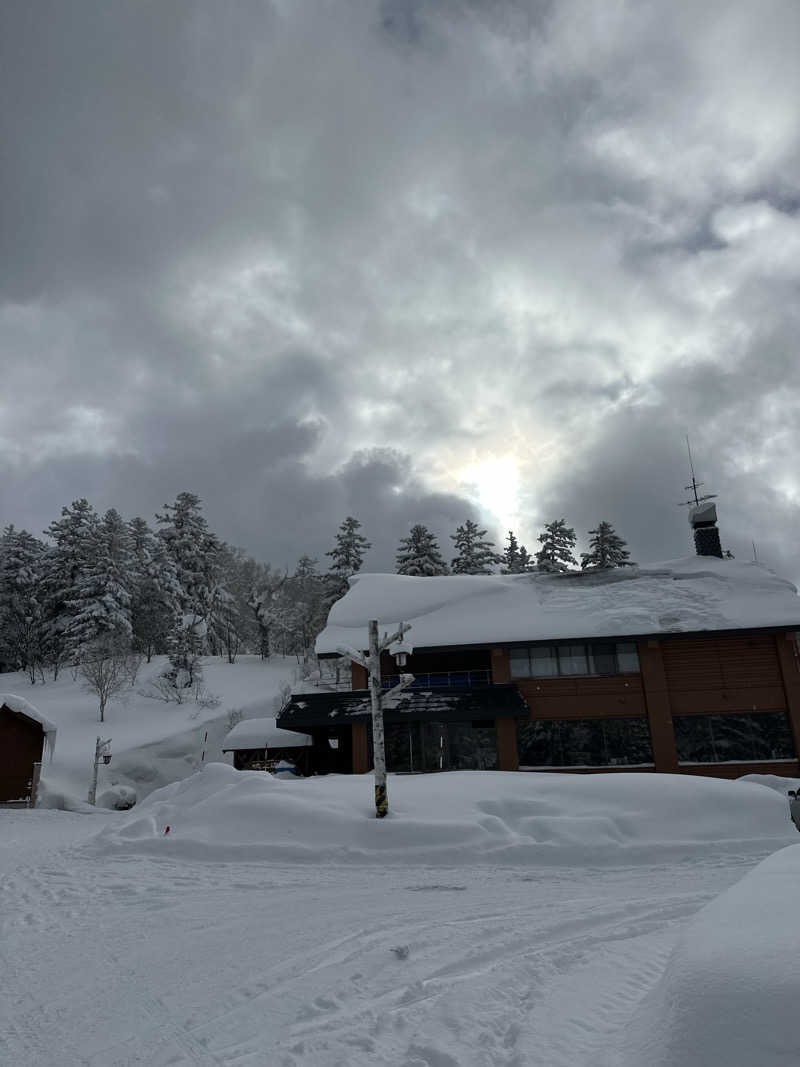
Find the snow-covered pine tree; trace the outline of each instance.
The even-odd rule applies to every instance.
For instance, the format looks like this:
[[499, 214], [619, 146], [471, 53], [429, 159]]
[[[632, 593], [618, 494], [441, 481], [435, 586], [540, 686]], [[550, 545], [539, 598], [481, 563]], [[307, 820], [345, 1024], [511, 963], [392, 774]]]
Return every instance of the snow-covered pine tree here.
[[447, 565], [441, 554], [435, 535], [422, 524], [412, 526], [408, 537], [401, 539], [396, 558], [396, 570], [398, 574], [417, 576], [434, 576], [448, 574]]
[[325, 554], [333, 559], [326, 579], [327, 591], [326, 599], [328, 606], [345, 594], [348, 588], [348, 578], [357, 573], [361, 568], [365, 553], [373, 546], [360, 532], [361, 524], [355, 517], [347, 517], [341, 525], [336, 535], [334, 548]]
[[626, 542], [616, 533], [612, 524], [606, 521], [600, 521], [596, 529], [589, 531], [590, 539], [590, 552], [581, 554], [581, 565], [582, 569], [595, 567], [600, 568], [612, 568], [630, 566], [634, 565], [630, 560], [630, 554], [626, 546]]
[[502, 561], [502, 557], [493, 551], [495, 543], [485, 540], [486, 530], [478, 527], [477, 523], [468, 519], [463, 526], [458, 526], [455, 535], [450, 535], [455, 544], [458, 555], [452, 560], [451, 566], [453, 574], [493, 574], [494, 567]]
[[149, 664], [153, 655], [167, 651], [167, 640], [180, 608], [183, 592], [177, 577], [176, 567], [163, 539], [156, 536], [143, 518], [137, 517], [129, 521], [129, 528], [133, 578], [132, 587], [131, 618], [134, 648], [145, 655]]
[[157, 535], [162, 538], [175, 565], [178, 579], [182, 590], [181, 612], [195, 620], [195, 633], [197, 620], [208, 621], [212, 611], [218, 575], [219, 554], [223, 544], [209, 529], [208, 524], [201, 511], [201, 502], [198, 496], [189, 492], [181, 492], [173, 504], [165, 505], [164, 513], [155, 515], [161, 527]]
[[44, 649], [46, 662], [51, 666], [56, 679], [61, 665], [71, 657], [76, 647], [71, 635], [76, 611], [75, 599], [78, 588], [88, 571], [97, 547], [99, 519], [93, 508], [84, 497], [61, 509], [61, 518], [52, 522], [45, 532], [55, 543], [47, 550], [43, 562], [42, 594], [44, 609]]
[[27, 671], [31, 685], [36, 683], [37, 671], [43, 660], [44, 617], [42, 601], [42, 567], [45, 554], [45, 545], [25, 530], [17, 530], [10, 524], [0, 537], [0, 662]]
[[532, 569], [532, 563], [530, 555], [524, 546], [519, 545], [514, 532], [509, 529], [506, 544], [501, 560], [502, 564], [501, 573], [506, 574], [524, 573]]
[[536, 554], [535, 559], [540, 570], [556, 572], [566, 572], [571, 566], [576, 567], [578, 563], [572, 552], [577, 540], [574, 529], [567, 526], [564, 518], [545, 524], [543, 533], [539, 535], [538, 540], [542, 547]]
[[79, 660], [86, 650], [102, 639], [106, 643], [117, 647], [121, 650], [129, 648], [132, 633], [131, 620], [131, 593], [133, 558], [128, 527], [116, 510], [111, 508], [94, 527], [90, 536], [91, 554], [73, 585], [73, 590], [66, 603], [71, 617], [66, 629], [67, 644], [73, 660]]

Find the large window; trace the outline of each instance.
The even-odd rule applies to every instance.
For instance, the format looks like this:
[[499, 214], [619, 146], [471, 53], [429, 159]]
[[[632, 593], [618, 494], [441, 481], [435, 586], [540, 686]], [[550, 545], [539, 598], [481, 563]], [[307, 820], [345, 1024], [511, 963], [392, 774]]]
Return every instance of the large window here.
[[683, 763], [752, 762], [795, 758], [795, 748], [787, 716], [784, 711], [755, 713], [687, 716], [677, 716], [673, 718], [678, 761]]
[[407, 773], [462, 769], [497, 769], [497, 741], [494, 720], [471, 722], [415, 722], [387, 725], [385, 730], [387, 770], [395, 772]]
[[652, 765], [653, 755], [649, 726], [646, 718], [618, 718], [613, 719], [521, 721], [518, 725], [518, 748], [520, 765], [526, 767], [554, 767]]
[[594, 642], [557, 645], [538, 645], [525, 648], [513, 648], [510, 653], [512, 678], [539, 677], [613, 675], [639, 672], [639, 662], [635, 642]]

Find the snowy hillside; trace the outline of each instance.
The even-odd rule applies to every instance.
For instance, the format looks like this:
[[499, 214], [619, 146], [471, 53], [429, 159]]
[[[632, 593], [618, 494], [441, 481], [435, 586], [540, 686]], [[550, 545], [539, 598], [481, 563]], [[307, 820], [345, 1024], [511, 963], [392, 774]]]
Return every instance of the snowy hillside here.
[[231, 713], [241, 712], [244, 718], [272, 715], [282, 686], [292, 680], [296, 662], [293, 658], [274, 657], [266, 662], [255, 656], [242, 656], [233, 664], [209, 656], [204, 662], [204, 682], [207, 693], [220, 701], [215, 707], [203, 707], [193, 700], [179, 705], [144, 696], [148, 681], [162, 671], [167, 658], [156, 657], [141, 669], [135, 685], [106, 709], [105, 723], [98, 722], [97, 700], [65, 669], [57, 680], [31, 686], [24, 672], [0, 674], [0, 690], [23, 697], [57, 728], [54, 758], [42, 763], [43, 803], [70, 806], [86, 801], [97, 735], [112, 739], [112, 760], [109, 766], [100, 765], [98, 798], [112, 785], [120, 784], [134, 789], [140, 800], [153, 790], [191, 774], [200, 765], [204, 737], [207, 731], [206, 760], [231, 761], [221, 753], [220, 743], [232, 724]]

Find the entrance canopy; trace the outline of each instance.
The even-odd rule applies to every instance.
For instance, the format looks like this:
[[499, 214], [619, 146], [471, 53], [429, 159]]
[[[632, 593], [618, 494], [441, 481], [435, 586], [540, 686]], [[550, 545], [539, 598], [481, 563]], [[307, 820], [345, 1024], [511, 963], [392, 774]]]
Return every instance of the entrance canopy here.
[[[457, 722], [481, 720], [493, 720], [499, 717], [527, 718], [530, 712], [515, 684], [478, 687], [409, 688], [391, 701], [384, 701], [384, 719], [387, 724], [414, 721]], [[329, 727], [367, 721], [371, 713], [370, 697], [366, 691], [308, 693], [293, 695], [278, 717], [277, 722], [284, 730], [299, 730], [315, 727]]]
[[278, 728], [274, 718], [261, 718], [241, 721], [227, 734], [222, 743], [222, 752], [249, 750], [282, 749], [297, 747], [307, 747], [312, 745], [312, 738], [305, 734]]

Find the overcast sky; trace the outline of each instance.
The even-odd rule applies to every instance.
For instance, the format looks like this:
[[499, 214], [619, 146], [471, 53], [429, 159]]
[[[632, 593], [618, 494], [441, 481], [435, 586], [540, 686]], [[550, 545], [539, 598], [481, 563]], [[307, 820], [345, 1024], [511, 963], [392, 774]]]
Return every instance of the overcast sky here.
[[468, 515], [483, 518], [500, 541], [510, 524], [532, 550], [541, 522], [564, 516], [582, 535], [601, 518], [613, 522], [639, 560], [670, 558], [692, 551], [682, 488], [689, 481], [684, 434], [690, 433], [698, 473], [718, 498], [722, 543], [746, 559], [755, 539], [760, 557], [797, 581], [800, 312], [800, 4], [795, 0], [609, 0], [450, 0], [189, 2], [185, 0], [5, 0], [0, 7], [0, 224], [0, 519], [38, 532], [76, 496], [147, 518], [184, 488], [199, 494], [218, 535], [281, 567], [305, 551], [322, 556], [344, 516], [356, 514], [374, 545], [368, 567], [391, 568], [397, 539], [414, 522], [426, 522], [444, 539]]

